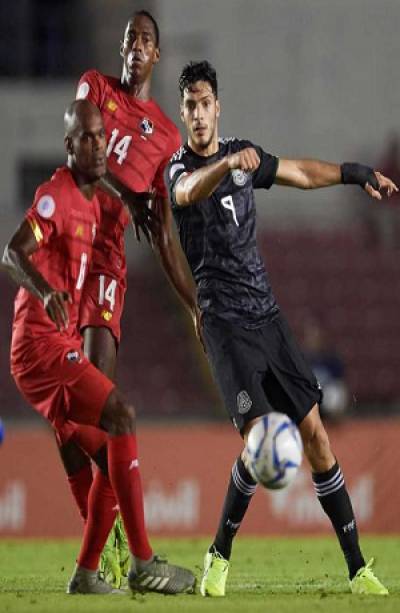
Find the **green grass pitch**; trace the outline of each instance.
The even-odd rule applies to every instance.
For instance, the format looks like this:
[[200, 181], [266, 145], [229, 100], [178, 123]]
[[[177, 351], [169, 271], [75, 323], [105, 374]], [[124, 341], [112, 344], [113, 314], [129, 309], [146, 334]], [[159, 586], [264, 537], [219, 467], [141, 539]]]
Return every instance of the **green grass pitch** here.
[[[362, 540], [364, 554], [378, 558], [376, 573], [391, 591], [390, 597], [362, 597], [349, 594], [343, 559], [334, 538], [250, 538], [238, 537], [235, 543], [226, 597], [221, 599], [202, 598], [199, 594], [166, 597], [158, 594], [106, 596], [66, 596], [65, 587], [74, 565], [79, 543], [75, 541], [38, 541], [8, 540], [0, 541], [0, 612], [62, 613], [119, 612], [138, 611], [142, 613], [196, 612], [229, 613], [295, 613], [341, 613], [400, 612], [400, 537], [369, 537]], [[167, 554], [170, 560], [191, 567], [200, 579], [203, 555], [210, 541], [203, 539], [153, 539], [156, 551]]]

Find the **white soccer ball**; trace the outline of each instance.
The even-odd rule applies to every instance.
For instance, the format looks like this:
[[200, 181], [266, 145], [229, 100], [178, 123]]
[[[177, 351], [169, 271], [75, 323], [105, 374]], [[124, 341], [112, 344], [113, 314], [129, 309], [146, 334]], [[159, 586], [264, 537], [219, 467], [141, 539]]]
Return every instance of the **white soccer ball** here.
[[247, 467], [253, 478], [260, 484], [269, 489], [280, 489], [285, 487], [293, 481], [301, 464], [303, 448], [299, 431], [293, 421], [285, 414], [278, 412], [271, 412], [260, 419], [251, 429], [248, 436], [245, 451], [247, 457], [246, 462]]

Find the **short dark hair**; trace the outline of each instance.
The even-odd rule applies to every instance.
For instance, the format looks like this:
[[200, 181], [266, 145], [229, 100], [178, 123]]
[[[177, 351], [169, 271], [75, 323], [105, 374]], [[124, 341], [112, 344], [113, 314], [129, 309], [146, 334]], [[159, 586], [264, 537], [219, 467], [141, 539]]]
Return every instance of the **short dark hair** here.
[[160, 42], [160, 32], [158, 24], [155, 18], [146, 10], [138, 10], [133, 13], [133, 17], [138, 16], [143, 16], [147, 18], [152, 22], [155, 32], [155, 43], [157, 48], [159, 48]]
[[185, 89], [190, 88], [190, 86], [199, 81], [203, 81], [209, 83], [216, 98], [218, 98], [218, 87], [216, 71], [208, 61], [204, 60], [203, 61], [191, 62], [185, 65], [179, 79], [179, 87], [181, 98], [183, 98]]

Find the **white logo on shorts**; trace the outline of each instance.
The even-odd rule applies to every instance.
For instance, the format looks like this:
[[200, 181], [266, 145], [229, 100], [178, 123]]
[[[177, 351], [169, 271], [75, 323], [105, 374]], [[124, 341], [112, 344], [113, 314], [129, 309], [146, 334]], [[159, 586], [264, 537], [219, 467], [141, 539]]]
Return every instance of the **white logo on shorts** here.
[[77, 350], [73, 351], [69, 351], [66, 356], [66, 359], [71, 362], [81, 362], [81, 357], [79, 351], [75, 351]]
[[238, 393], [237, 398], [237, 404], [239, 413], [243, 415], [244, 414], [248, 412], [251, 408], [252, 404], [252, 401], [247, 391], [243, 390]]
[[54, 200], [52, 196], [48, 195], [43, 195], [39, 200], [37, 204], [37, 210], [40, 216], [46, 219], [51, 218], [55, 211], [56, 205]]

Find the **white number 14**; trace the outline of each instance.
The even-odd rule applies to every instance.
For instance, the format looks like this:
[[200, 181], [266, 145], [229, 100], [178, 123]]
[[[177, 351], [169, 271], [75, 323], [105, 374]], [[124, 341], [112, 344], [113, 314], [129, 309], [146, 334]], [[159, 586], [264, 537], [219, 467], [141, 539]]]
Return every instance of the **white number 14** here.
[[109, 303], [109, 307], [112, 312], [114, 310], [115, 302], [115, 294], [117, 285], [117, 281], [114, 279], [111, 280], [107, 287], [105, 285], [105, 275], [99, 275], [99, 304], [103, 305], [106, 299]]
[[127, 156], [129, 147], [132, 140], [132, 135], [125, 135], [117, 142], [119, 130], [115, 128], [112, 131], [111, 136], [108, 145], [106, 154], [108, 158], [113, 151], [117, 156], [117, 163], [121, 166]]

